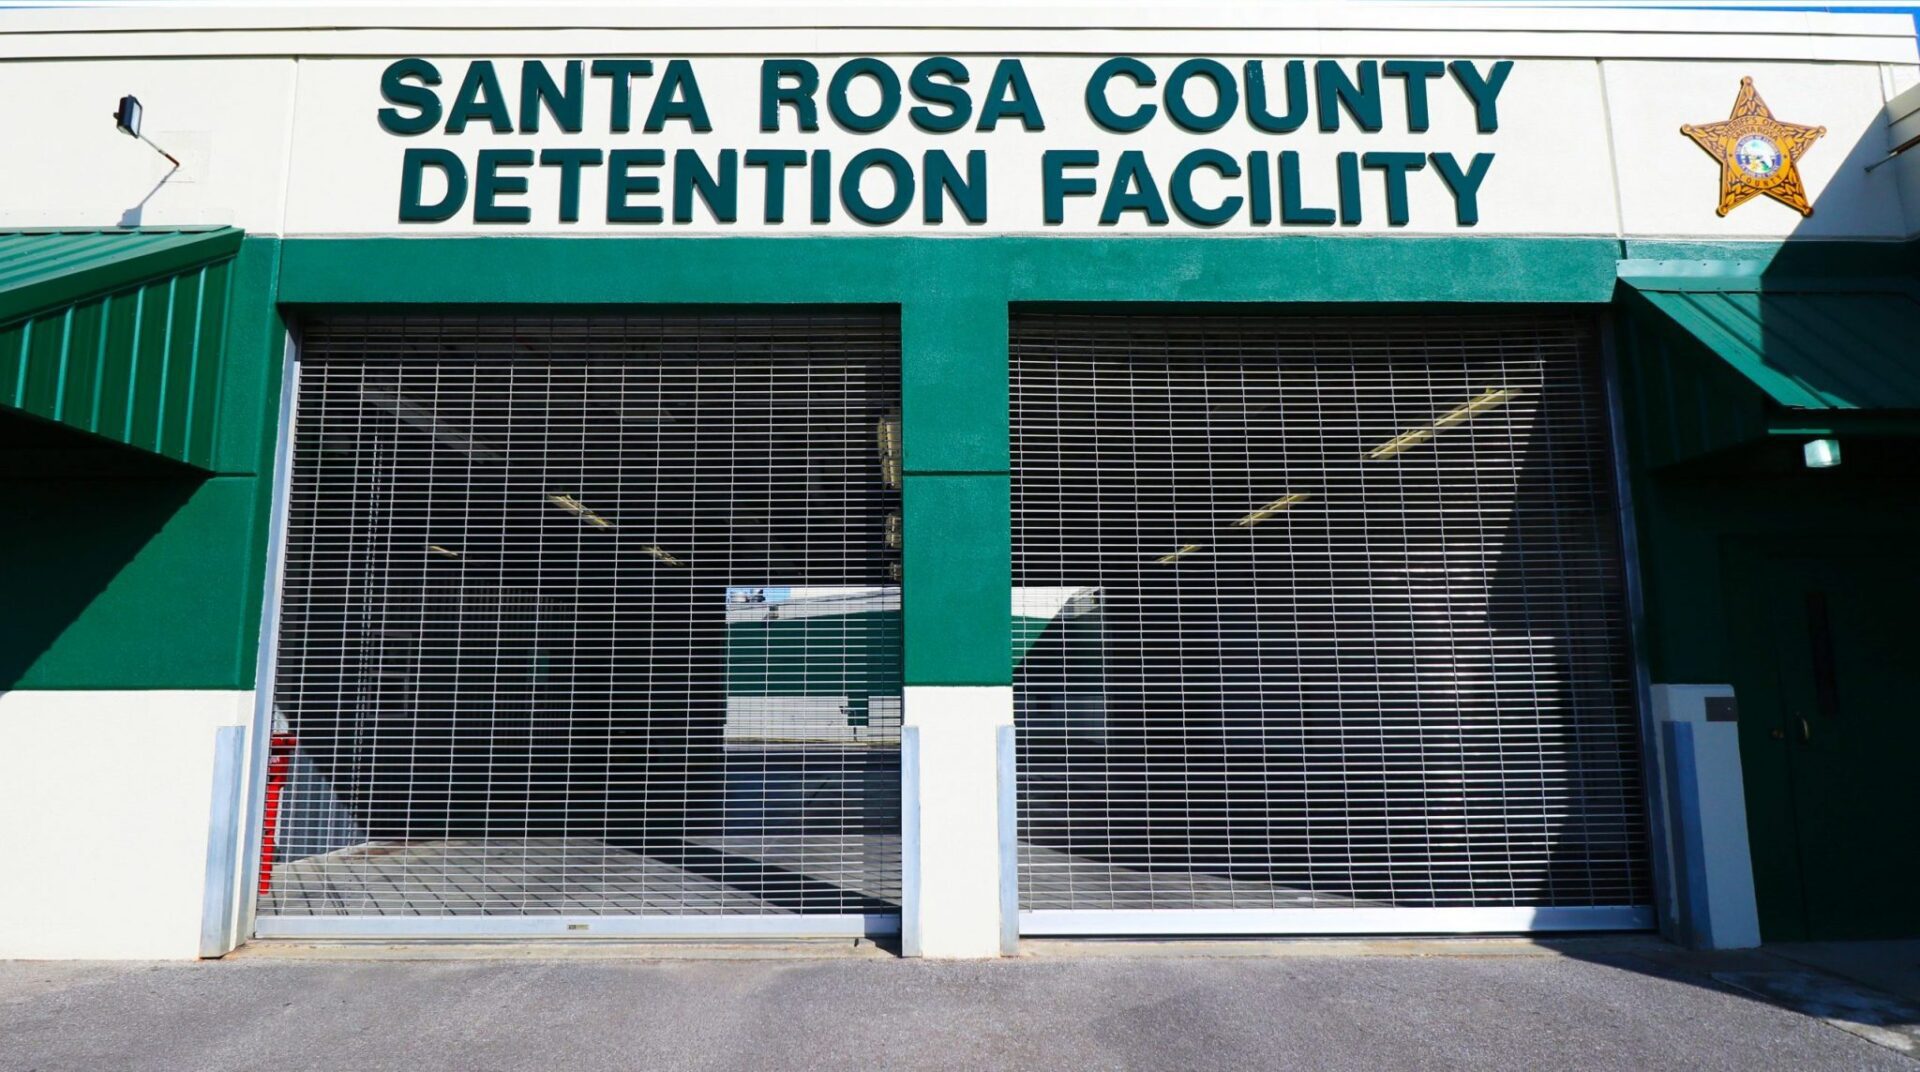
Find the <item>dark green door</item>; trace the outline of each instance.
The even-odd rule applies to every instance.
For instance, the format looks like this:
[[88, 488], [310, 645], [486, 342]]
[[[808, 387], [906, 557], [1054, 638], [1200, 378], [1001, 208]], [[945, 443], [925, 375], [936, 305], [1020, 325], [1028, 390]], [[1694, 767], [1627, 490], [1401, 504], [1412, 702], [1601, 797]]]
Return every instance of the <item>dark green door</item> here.
[[1920, 936], [1920, 768], [1920, 551], [1890, 555], [1884, 546], [1801, 544], [1797, 550], [1747, 545], [1731, 555], [1743, 754], [1748, 770], [1749, 819], [1764, 936], [1769, 940], [1874, 938]]

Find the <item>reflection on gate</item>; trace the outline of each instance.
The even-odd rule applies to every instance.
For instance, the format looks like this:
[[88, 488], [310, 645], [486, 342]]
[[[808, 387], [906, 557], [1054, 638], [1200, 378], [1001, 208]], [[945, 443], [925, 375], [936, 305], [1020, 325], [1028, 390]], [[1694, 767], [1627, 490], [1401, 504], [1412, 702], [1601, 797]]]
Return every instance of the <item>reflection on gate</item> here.
[[262, 879], [261, 933], [298, 929], [289, 920], [413, 917], [430, 934], [433, 917], [793, 916], [815, 920], [898, 912], [900, 710], [896, 325], [878, 316], [783, 315], [585, 318], [324, 318], [303, 331], [274, 694], [275, 728], [290, 756], [277, 770], [271, 875]]
[[[1028, 314], [1013, 320], [1014, 643], [1022, 910], [1047, 913], [1232, 909], [1607, 909], [1650, 903], [1635, 713], [1605, 409], [1590, 326], [1572, 317], [1176, 318]], [[1508, 921], [1540, 918], [1523, 912], [1479, 917]]]

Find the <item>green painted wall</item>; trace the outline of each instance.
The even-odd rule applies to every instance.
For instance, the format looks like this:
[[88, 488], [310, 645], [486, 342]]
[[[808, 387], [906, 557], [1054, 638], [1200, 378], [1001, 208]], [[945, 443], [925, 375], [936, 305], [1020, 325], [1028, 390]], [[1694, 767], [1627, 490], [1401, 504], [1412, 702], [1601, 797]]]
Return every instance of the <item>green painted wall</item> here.
[[[198, 466], [166, 463], [19, 415], [0, 420], [0, 585], [10, 612], [0, 619], [0, 688], [250, 688], [257, 654], [284, 334], [276, 301], [297, 308], [353, 305], [876, 304], [899, 308], [903, 343], [904, 682], [923, 685], [1009, 684], [1008, 308], [1021, 303], [1340, 305], [1613, 303], [1620, 259], [1738, 260], [1792, 275], [1914, 271], [1920, 246], [1870, 243], [1626, 243], [1594, 239], [1298, 237], [1276, 238], [665, 239], [246, 239], [234, 261], [173, 287], [211, 293], [214, 272], [225, 272], [216, 377], [200, 364], [161, 391], [218, 413], [211, 436], [182, 435], [164, 420], [130, 431]], [[1729, 450], [1752, 427], [1752, 412], [1699, 408], [1725, 384], [1674, 380], [1687, 339], [1623, 314], [1616, 332], [1646, 610], [1645, 643], [1656, 682], [1726, 682], [1739, 676], [1725, 564], [1729, 542], [1838, 536], [1899, 546], [1920, 539], [1920, 495], [1888, 493], [1913, 482], [1890, 473], [1920, 470], [1913, 448], [1894, 442], [1868, 452], [1883, 462], [1814, 474], [1794, 466], [1795, 443]], [[1749, 809], [1768, 937], [1792, 937], [1779, 894], [1793, 864], [1770, 832], [1784, 820], [1783, 776], [1764, 749], [1746, 751]], [[125, 422], [108, 380], [78, 379], [49, 399], [36, 346], [54, 347], [52, 329], [14, 327], [13, 388], [35, 413]], [[72, 353], [120, 313], [106, 300], [96, 313], [81, 313], [53, 354]]]
[[1621, 243], [1591, 238], [1297, 237], [1276, 238], [1099, 238], [1035, 237], [928, 239], [882, 237], [678, 239], [455, 238], [294, 239], [286, 242], [281, 295], [288, 303], [479, 302], [600, 304], [621, 302], [830, 303], [855, 302], [937, 306], [958, 302], [1605, 302], [1611, 300]]
[[296, 239], [285, 242], [280, 299], [296, 305], [440, 304], [587, 305], [628, 303], [885, 304], [900, 309], [903, 353], [905, 683], [912, 685], [1005, 685], [1011, 682], [1007, 626], [1010, 573], [1007, 339], [1009, 306], [1018, 303], [1601, 303], [1611, 300], [1620, 243], [1603, 239], [1296, 237], [1280, 238], [821, 238], [643, 239], [473, 238]]
[[898, 646], [888, 642], [901, 634], [899, 612], [878, 611], [786, 619], [729, 622], [726, 629], [726, 668], [728, 697], [851, 696], [863, 701], [870, 696], [898, 696], [902, 674]]
[[160, 473], [132, 474], [118, 468], [102, 473], [7, 478], [4, 489], [12, 518], [0, 533], [0, 583], [10, 595], [4, 640], [0, 645], [0, 678], [9, 688], [237, 688], [251, 685], [254, 647], [243, 632], [257, 618], [247, 544], [256, 527], [255, 477]]
[[1616, 316], [1622, 361], [1629, 444], [1635, 461], [1642, 466], [1659, 466], [1712, 454], [1766, 436], [1768, 421], [1765, 396], [1629, 286], [1622, 286]]
[[1717, 376], [1718, 361], [1642, 305], [1628, 301], [1617, 308], [1616, 331], [1646, 625], [1644, 635], [1652, 681], [1733, 684], [1742, 705], [1740, 732], [1749, 832], [1763, 936], [1768, 942], [1809, 938], [1801, 900], [1802, 876], [1795, 841], [1795, 809], [1787, 740], [1775, 736], [1769, 637], [1746, 627], [1771, 593], [1750, 592], [1752, 573], [1737, 566], [1759, 546], [1786, 546], [1814, 556], [1821, 548], [1894, 549], [1920, 546], [1920, 439], [1842, 436], [1844, 463], [1836, 469], [1810, 471], [1802, 464], [1800, 438], [1764, 438], [1770, 414], [1754, 388], [1730, 381], [1702, 389], [1699, 376]]
[[[180, 501], [164, 519], [159, 505], [67, 534], [67, 559], [91, 558], [112, 584], [77, 580], [28, 627], [13, 626], [0, 648], [7, 686], [74, 687], [251, 684], [261, 600], [282, 336], [275, 300], [296, 307], [353, 305], [874, 304], [897, 306], [902, 321], [906, 558], [906, 682], [912, 684], [1007, 684], [1007, 309], [1018, 303], [1251, 304], [1606, 303], [1614, 298], [1616, 264], [1624, 257], [1704, 256], [1828, 268], [1862, 258], [1911, 256], [1900, 248], [1866, 244], [1626, 244], [1606, 239], [1288, 236], [1283, 238], [1009, 238], [603, 239], [513, 238], [247, 239], [233, 265], [208, 478], [179, 473], [140, 479], [173, 487], [149, 492], [153, 504]], [[41, 523], [15, 521], [4, 537], [23, 551], [1, 567], [20, 583], [59, 560]], [[160, 576], [198, 576], [204, 628], [184, 636], [165, 609]], [[47, 493], [40, 474], [3, 477], [23, 498]], [[1708, 650], [1713, 640], [1674, 641], [1690, 654]], [[1660, 616], [1655, 648], [1665, 643], [1666, 618]], [[125, 578], [110, 565], [125, 557]], [[100, 595], [79, 600], [91, 583]]]
[[[234, 258], [75, 307], [60, 316], [68, 353], [79, 354], [91, 323], [131, 323], [137, 306], [165, 303], [177, 312], [172, 336], [156, 336], [155, 349], [128, 351], [135, 360], [166, 353], [167, 376], [67, 378], [60, 411], [85, 409], [122, 422], [129, 411], [160, 416], [136, 426], [133, 440], [179, 460], [168, 460], [20, 412], [0, 416], [0, 495], [9, 506], [0, 516], [0, 592], [6, 593], [7, 614], [0, 616], [0, 689], [250, 688], [255, 678], [284, 335], [271, 297], [278, 268], [279, 240], [248, 238]], [[131, 410], [120, 406], [128, 385], [154, 396]], [[187, 419], [190, 406], [202, 417], [210, 408], [218, 419]], [[145, 315], [143, 325], [167, 323]]]
[[1008, 621], [1011, 586], [1010, 478], [1007, 474], [906, 475], [902, 509], [905, 523], [903, 597], [905, 682], [910, 685], [1010, 685]]

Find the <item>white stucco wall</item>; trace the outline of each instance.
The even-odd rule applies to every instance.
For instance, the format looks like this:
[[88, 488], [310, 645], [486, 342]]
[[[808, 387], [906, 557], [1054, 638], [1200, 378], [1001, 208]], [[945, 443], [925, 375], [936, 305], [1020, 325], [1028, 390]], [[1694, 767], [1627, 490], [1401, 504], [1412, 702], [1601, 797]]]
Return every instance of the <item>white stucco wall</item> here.
[[[943, 234], [1024, 233], [1577, 235], [1693, 239], [1811, 237], [1902, 238], [1907, 234], [1896, 177], [1863, 166], [1886, 149], [1885, 102], [1920, 77], [1912, 25], [1904, 17], [1762, 12], [1534, 11], [1434, 5], [1273, 5], [1250, 8], [1059, 4], [816, 9], [798, 6], [438, 8], [104, 9], [12, 13], [0, 29], [0, 93], [24, 106], [9, 117], [15, 143], [36, 148], [0, 159], [0, 227], [235, 224], [257, 234]], [[916, 160], [924, 148], [989, 151], [989, 222], [924, 224], [917, 209], [884, 228], [861, 224], [839, 209], [826, 225], [807, 220], [804, 177], [790, 176], [787, 222], [762, 221], [763, 170], [741, 167], [739, 223], [717, 224], [701, 204], [688, 224], [609, 224], [604, 217], [606, 169], [585, 170], [579, 223], [559, 223], [556, 168], [527, 168], [529, 224], [475, 224], [469, 209], [442, 223], [397, 220], [402, 152], [423, 145], [451, 148], [471, 165], [482, 147], [695, 148], [705, 155], [764, 146], [831, 150], [838, 167], [863, 148], [888, 147]], [[1432, 130], [1409, 132], [1400, 82], [1386, 79], [1384, 130], [1262, 134], [1242, 116], [1215, 133], [1182, 132], [1163, 116], [1134, 135], [1098, 129], [1081, 103], [1088, 73], [1113, 55], [1138, 56], [1165, 78], [1181, 58], [1213, 57], [1237, 73], [1246, 59], [1265, 59], [1275, 93], [1285, 59], [1458, 58], [1516, 63], [1499, 101], [1500, 130], [1479, 134], [1467, 96], [1446, 77], [1430, 83]], [[1497, 154], [1472, 228], [1454, 222], [1452, 198], [1431, 167], [1409, 177], [1412, 222], [1389, 228], [1381, 176], [1363, 174], [1363, 223], [1311, 229], [1253, 225], [1245, 215], [1211, 230], [1180, 221], [1152, 227], [1134, 213], [1103, 227], [1097, 198], [1071, 198], [1063, 225], [1042, 221], [1040, 153], [1051, 148], [1099, 149], [1103, 165], [1082, 174], [1106, 183], [1121, 149], [1144, 151], [1163, 185], [1179, 157], [1202, 145], [1231, 153], [1299, 151], [1307, 204], [1333, 205], [1337, 152], [1380, 150]], [[450, 104], [469, 60], [492, 59], [516, 113], [521, 59], [653, 58], [657, 75], [634, 86], [642, 110], [668, 58], [692, 61], [715, 129], [611, 133], [606, 79], [590, 79], [582, 132], [494, 133], [395, 135], [378, 126], [381, 71], [402, 56], [430, 57], [447, 79], [437, 92]], [[923, 56], [953, 55], [968, 63], [977, 104], [998, 58], [1020, 57], [1042, 106], [1047, 129], [927, 134], [900, 117], [882, 131], [760, 132], [757, 94], [763, 57], [805, 55], [828, 77], [847, 57], [883, 55], [903, 79]], [[1829, 128], [1803, 161], [1818, 210], [1810, 220], [1763, 198], [1717, 218], [1717, 166], [1677, 128], [1725, 117], [1746, 74], [1781, 119]], [[185, 162], [172, 176], [160, 156], [114, 131], [108, 113], [130, 91], [147, 105], [148, 133]], [[1203, 171], [1194, 186], [1208, 200], [1245, 189]], [[1115, 104], [1159, 97], [1119, 79]], [[890, 184], [878, 172], [864, 186], [880, 196]]]
[[217, 728], [249, 724], [254, 714], [252, 691], [15, 691], [0, 693], [0, 845], [0, 958], [141, 959], [194, 958], [199, 952]]
[[[154, 59], [0, 62], [0, 97], [13, 102], [6, 125], [16, 145], [36, 147], [8, 153], [0, 167], [0, 226], [23, 228], [87, 228], [234, 224], [254, 233], [279, 233], [283, 216], [296, 63], [290, 59]], [[170, 175], [171, 165], [155, 151], [116, 131], [112, 115], [120, 95], [137, 94], [147, 111], [145, 135], [180, 158], [184, 167]], [[0, 32], [0, 58], [10, 40]]]
[[[1631, 236], [1698, 235], [1719, 238], [1769, 238], [1789, 233], [1802, 238], [1900, 238], [1905, 231], [1900, 194], [1893, 174], [1884, 168], [1869, 175], [1864, 168], [1887, 152], [1882, 71], [1870, 65], [1702, 62], [1683, 64], [1620, 61], [1603, 64], [1612, 133], [1618, 157], [1623, 232]], [[1804, 220], [1788, 207], [1760, 197], [1720, 219], [1713, 216], [1717, 187], [1714, 161], [1678, 133], [1680, 124], [1725, 121], [1747, 75], [1778, 121], [1828, 128], [1798, 164], [1816, 211]]]
[[[1885, 102], [1920, 78], [1911, 22], [1905, 18], [1788, 13], [1548, 12], [1426, 5], [933, 4], [876, 8], [713, 4], [685, 7], [192, 8], [165, 6], [10, 12], [0, 24], [0, 87], [11, 151], [0, 155], [0, 228], [237, 225], [256, 235], [1108, 234], [1575, 235], [1646, 239], [1903, 238], [1913, 231], [1913, 167], [1863, 168], [1886, 148]], [[9, 692], [0, 705], [0, 957], [193, 957], [199, 944], [215, 729], [251, 722], [251, 692]], [[804, 187], [790, 185], [788, 224], [759, 223], [760, 172], [742, 168], [741, 222], [619, 227], [602, 219], [604, 171], [588, 174], [579, 224], [559, 223], [551, 169], [528, 170], [530, 224], [477, 226], [466, 213], [440, 224], [400, 224], [397, 214], [401, 153], [417, 145], [444, 145], [470, 161], [481, 147], [828, 148], [841, 162], [863, 147], [991, 153], [990, 224], [925, 226], [916, 211], [888, 228], [806, 221]], [[1335, 154], [1376, 149], [1498, 153], [1471, 230], [1453, 224], [1451, 198], [1429, 171], [1410, 180], [1412, 223], [1388, 228], [1378, 176], [1366, 178], [1364, 223], [1300, 231], [1235, 222], [1207, 231], [1180, 223], [1098, 225], [1098, 199], [1071, 199], [1064, 225], [1043, 222], [1039, 157], [1048, 148], [1141, 149], [1164, 182], [1180, 155], [1203, 144], [1231, 153], [1300, 151], [1307, 203], [1332, 205]], [[1457, 86], [1432, 84], [1432, 130], [1409, 133], [1398, 85], [1387, 93], [1384, 130], [1260, 135], [1241, 118], [1215, 134], [1184, 133], [1163, 120], [1133, 136], [1098, 130], [1081, 105], [1085, 79], [1102, 58], [1139, 56], [1164, 76], [1183, 58], [1268, 59], [1274, 87], [1283, 60], [1429, 58], [1515, 61], [1495, 133], [1481, 135]], [[695, 62], [715, 131], [611, 134], [603, 86], [592, 87], [582, 133], [393, 135], [379, 128], [380, 73], [395, 57], [428, 55], [447, 73], [446, 101], [471, 58], [495, 59], [509, 102], [516, 102], [520, 58], [685, 57]], [[918, 933], [930, 956], [991, 956], [999, 939], [995, 732], [1012, 721], [1010, 688], [908, 688], [905, 720], [922, 734]], [[972, 68], [977, 102], [997, 58], [1023, 58], [1048, 129], [925, 135], [901, 117], [880, 134], [759, 132], [756, 94], [762, 57], [806, 55], [826, 74], [848, 56], [883, 55], [903, 77], [921, 56], [956, 55]], [[1809, 219], [1763, 198], [1716, 217], [1718, 168], [1678, 127], [1726, 117], [1746, 75], [1782, 120], [1829, 128], [1803, 162], [1818, 211]], [[183, 159], [180, 170], [114, 129], [108, 113], [125, 92], [146, 103], [148, 135]], [[1225, 194], [1232, 183], [1204, 176], [1200, 189]], [[1121, 82], [1114, 99], [1151, 99]]]

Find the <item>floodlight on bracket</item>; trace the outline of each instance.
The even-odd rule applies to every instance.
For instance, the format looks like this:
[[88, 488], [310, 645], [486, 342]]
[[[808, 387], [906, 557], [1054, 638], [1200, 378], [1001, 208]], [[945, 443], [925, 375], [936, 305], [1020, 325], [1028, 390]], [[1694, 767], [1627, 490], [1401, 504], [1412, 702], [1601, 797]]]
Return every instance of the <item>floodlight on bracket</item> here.
[[182, 166], [177, 158], [144, 136], [141, 132], [143, 108], [136, 96], [126, 95], [120, 99], [115, 115], [117, 129], [126, 134], [148, 145], [172, 163], [176, 169]]

